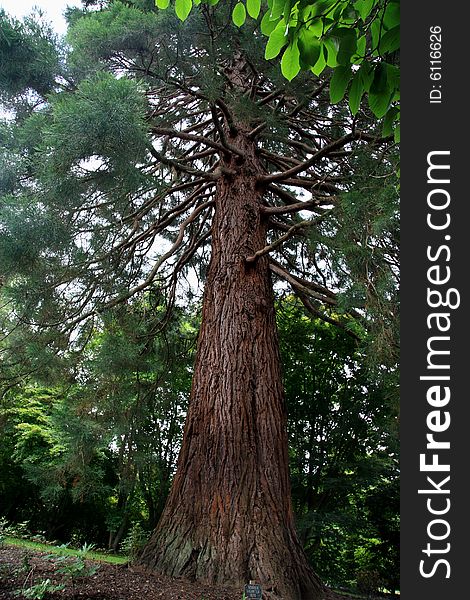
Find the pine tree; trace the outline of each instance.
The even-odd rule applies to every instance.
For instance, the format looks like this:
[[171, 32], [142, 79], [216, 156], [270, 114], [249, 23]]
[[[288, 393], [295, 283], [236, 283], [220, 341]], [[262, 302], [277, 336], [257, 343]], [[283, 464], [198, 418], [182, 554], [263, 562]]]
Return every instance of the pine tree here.
[[[295, 532], [289, 486], [286, 420], [273, 296], [273, 279], [287, 282], [313, 313], [358, 335], [348, 326], [354, 318], [366, 325], [364, 314], [349, 306], [342, 317], [337, 285], [341, 283], [325, 259], [329, 246], [321, 240], [335, 236], [342, 194], [350, 189], [354, 166], [353, 155], [361, 148], [373, 158], [387, 161], [386, 145], [364, 112], [352, 120], [348, 108], [330, 106], [325, 80], [303, 74], [286, 84], [275, 61], [265, 62], [256, 22], [240, 31], [233, 27], [230, 12], [204, 5], [183, 24], [173, 15], [154, 11], [149, 2], [114, 2], [95, 11], [70, 11], [68, 46], [61, 49], [61, 60], [48, 62], [56, 77], [47, 91], [31, 75], [18, 85], [5, 81], [2, 100], [16, 117], [2, 128], [8, 177], [3, 191], [0, 259], [7, 300], [16, 306], [18, 324], [41, 324], [36, 333], [52, 329], [58, 334], [48, 342], [60, 353], [68, 344], [79, 349], [102, 313], [148, 290], [164, 296], [169, 310], [182, 294], [178, 282], [189, 272], [197, 272], [204, 282], [203, 311], [189, 406], [177, 471], [162, 517], [139, 562], [173, 576], [185, 576], [217, 583], [240, 585], [254, 579], [274, 596], [285, 600], [322, 598], [323, 586], [307, 562]], [[37, 59], [26, 43], [38, 38], [49, 44], [47, 32], [33, 33], [2, 16], [1, 29], [13, 28], [33, 62]], [[308, 243], [311, 230], [322, 236], [315, 244]], [[2, 45], [2, 61], [15, 45]], [[168, 238], [167, 249], [161, 251], [161, 237]]]

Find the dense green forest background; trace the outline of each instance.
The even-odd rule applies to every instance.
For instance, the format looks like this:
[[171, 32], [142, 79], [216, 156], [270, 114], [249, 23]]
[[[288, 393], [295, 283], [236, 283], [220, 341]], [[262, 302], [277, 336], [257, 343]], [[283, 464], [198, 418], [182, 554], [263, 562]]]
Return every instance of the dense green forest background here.
[[[10, 531], [73, 544], [93, 543], [102, 548], [133, 554], [138, 550], [159, 519], [174, 472], [190, 386], [198, 320], [197, 306], [176, 312], [164, 336], [152, 334], [152, 314], [157, 320], [162, 309], [148, 297], [145, 302], [116, 309], [93, 334], [84, 351], [60, 360], [52, 356], [41, 367], [41, 374], [3, 394], [0, 411], [0, 505], [4, 528]], [[293, 500], [299, 534], [310, 560], [327, 583], [368, 591], [398, 588], [399, 489], [398, 436], [395, 414], [396, 383], [393, 372], [370, 367], [351, 336], [328, 323], [312, 319], [290, 295], [278, 300], [278, 322], [289, 416], [290, 463]], [[39, 349], [27, 348], [33, 362]]]
[[[169, 311], [168, 290], [153, 284], [118, 303], [111, 299], [143, 279], [148, 255], [132, 258], [109, 251], [102, 270], [87, 269], [86, 243], [73, 245], [71, 231], [74, 226], [100, 259], [115, 230], [125, 237], [122, 222], [138, 237], [140, 222], [132, 229], [130, 196], [139, 202], [155, 190], [155, 174], [161, 168], [161, 186], [190, 185], [181, 177], [195, 175], [184, 163], [187, 147], [171, 139], [149, 153], [145, 118], [168, 118], [143, 99], [154, 94], [152, 75], [127, 66], [149, 57], [141, 32], [151, 39], [165, 27], [177, 28], [175, 15], [156, 16], [153, 1], [103, 3], [96, 18], [85, 19], [86, 8], [69, 12], [73, 50], [69, 56], [46, 27], [31, 20], [23, 26], [2, 16], [1, 56], [9, 58], [1, 78], [2, 103], [11, 114], [0, 126], [0, 413], [0, 528], [6, 532], [77, 545], [88, 542], [110, 551], [136, 556], [161, 517], [175, 472], [190, 392], [202, 301], [199, 287], [174, 285]], [[398, 590], [399, 492], [398, 435], [398, 194], [396, 147], [376, 145], [384, 130], [368, 107], [358, 108], [356, 117], [365, 129], [358, 146], [341, 145], [323, 165], [340, 200], [322, 213], [320, 204], [309, 223], [296, 214], [278, 218], [279, 230], [300, 233], [300, 241], [289, 234], [279, 252], [285, 269], [292, 269], [295, 295], [275, 276], [276, 313], [287, 407], [291, 487], [296, 529], [309, 561], [326, 584], [368, 592]], [[267, 139], [275, 170], [292, 167], [283, 140], [291, 135], [282, 118], [302, 111], [311, 90], [311, 73], [301, 73], [265, 120], [277, 136]], [[318, 108], [319, 122], [326, 122], [323, 142], [338, 139], [357, 124], [343, 100]], [[94, 317], [81, 325], [79, 311], [88, 311], [87, 298], [78, 311], [52, 289], [61, 291], [62, 280], [74, 282], [66, 293], [86, 296], [88, 284], [97, 295]], [[397, 83], [377, 61], [368, 86], [390, 106]], [[207, 246], [201, 245], [178, 275], [197, 274], [201, 288], [206, 278]], [[208, 66], [200, 87], [211, 101], [219, 94]], [[176, 218], [171, 230], [158, 232], [173, 242], [185, 213], [170, 207]], [[168, 65], [155, 61], [168, 74], [181, 56], [169, 41]], [[239, 34], [254, 58], [259, 51], [249, 30]], [[102, 200], [86, 225], [82, 225], [89, 198]], [[196, 121], [181, 101], [171, 118]], [[105, 157], [100, 167], [86, 171], [81, 162], [97, 156]], [[286, 85], [276, 63], [268, 75], [277, 87]], [[315, 275], [317, 288], [304, 288], [298, 273]], [[296, 142], [302, 153], [307, 134], [298, 126]], [[260, 106], [280, 97], [266, 90]], [[224, 60], [233, 53], [221, 35]], [[236, 116], [249, 108], [234, 102]], [[349, 72], [356, 48], [346, 56]], [[65, 227], [60, 210], [70, 210]], [[182, 73], [190, 78], [188, 65], [183, 60]], [[209, 148], [199, 159], [212, 161]], [[207, 233], [205, 220], [195, 236]], [[397, 118], [397, 107], [391, 106], [391, 121]], [[294, 193], [284, 185], [284, 196]]]

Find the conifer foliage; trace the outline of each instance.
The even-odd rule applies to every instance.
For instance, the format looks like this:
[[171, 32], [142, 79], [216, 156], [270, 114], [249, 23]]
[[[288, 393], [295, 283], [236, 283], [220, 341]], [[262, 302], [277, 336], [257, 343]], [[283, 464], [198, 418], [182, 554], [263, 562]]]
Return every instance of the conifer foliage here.
[[[100, 3], [90, 9], [68, 11], [70, 29], [65, 45], [59, 48], [46, 29], [33, 31], [1, 14], [0, 59], [31, 65], [19, 80], [8, 74], [1, 82], [2, 101], [10, 114], [1, 127], [2, 148], [0, 265], [5, 299], [11, 309], [2, 326], [14, 335], [19, 324], [28, 325], [52, 353], [81, 346], [102, 314], [150, 289], [172, 307], [182, 292], [181, 282], [190, 270], [204, 282], [204, 301], [191, 396], [176, 476], [162, 517], [139, 561], [173, 576], [182, 575], [216, 583], [241, 585], [255, 579], [273, 596], [289, 600], [322, 598], [322, 585], [308, 564], [294, 529], [289, 485], [286, 422], [273, 297], [273, 280], [286, 281], [311, 312], [359, 337], [369, 326], [366, 305], [340, 299], [350, 269], [346, 260], [328, 254], [341, 226], [342, 195], [354, 188], [355, 155], [367, 154], [371, 170], [393, 171], [386, 138], [382, 139], [367, 108], [352, 116], [347, 106], [330, 104], [326, 71], [319, 80], [302, 73], [288, 84], [275, 64], [264, 61], [263, 43], [256, 22], [239, 30], [233, 23], [230, 10], [203, 5], [182, 23], [171, 11], [157, 11], [150, 1]], [[379, 233], [369, 235], [376, 259], [392, 277], [388, 251], [375, 242]], [[360, 282], [374, 296], [373, 280]], [[38, 43], [48, 50], [36, 53]]]

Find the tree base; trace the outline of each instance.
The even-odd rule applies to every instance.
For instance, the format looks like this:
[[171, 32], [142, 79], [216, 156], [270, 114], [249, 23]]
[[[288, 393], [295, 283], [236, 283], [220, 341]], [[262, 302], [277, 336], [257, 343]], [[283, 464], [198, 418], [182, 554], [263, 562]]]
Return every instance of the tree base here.
[[175, 527], [165, 529], [157, 528], [138, 560], [141, 565], [171, 577], [183, 577], [193, 581], [224, 587], [239, 587], [242, 594], [245, 584], [254, 581], [263, 587], [263, 600], [323, 600], [325, 592], [325, 588], [308, 564], [296, 538], [279, 543], [271, 535], [263, 544], [261, 535], [244, 553], [238, 545], [241, 540], [236, 534], [232, 540], [225, 540], [219, 548], [208, 539], [197, 541], [192, 530], [190, 538], [186, 530], [186, 535]]

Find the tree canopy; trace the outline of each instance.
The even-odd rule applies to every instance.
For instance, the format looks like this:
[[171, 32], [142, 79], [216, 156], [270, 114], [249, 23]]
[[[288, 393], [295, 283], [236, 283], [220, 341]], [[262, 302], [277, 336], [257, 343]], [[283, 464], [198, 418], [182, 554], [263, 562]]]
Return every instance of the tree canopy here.
[[[335, 312], [339, 293], [329, 290], [320, 268], [310, 271], [307, 283], [299, 264], [318, 264], [320, 255], [330, 252], [326, 247], [344, 225], [337, 218], [346, 206], [338, 196], [362, 194], [357, 178], [357, 165], [369, 155], [365, 178], [373, 169], [379, 185], [381, 177], [392, 182], [384, 202], [390, 202], [375, 226], [379, 235], [394, 217], [392, 165], [395, 161], [372, 118], [353, 121], [342, 106], [332, 112], [323, 81], [300, 75], [289, 85], [279, 77], [277, 64], [265, 63], [258, 51], [264, 42], [257, 33], [256, 23], [235, 33], [233, 42], [224, 34], [230, 26], [219, 8], [195, 13], [184, 24], [167, 12], [142, 10], [132, 4], [114, 3], [105, 11], [72, 11], [66, 62], [57, 60], [58, 53], [48, 31], [30, 32], [29, 27], [4, 19], [4, 27], [14, 30], [24, 49], [38, 38], [49, 54], [41, 55], [42, 74], [38, 81], [34, 50], [28, 51], [29, 71], [22, 71], [22, 83], [8, 81], [3, 84], [3, 101], [17, 118], [2, 125], [3, 154], [2, 269], [11, 301], [19, 301], [28, 320], [57, 326], [67, 316], [69, 327], [151, 286], [170, 291], [169, 302], [175, 297], [177, 274], [199, 263], [210, 236], [213, 192], [220, 177], [230, 177], [246, 158], [229, 140], [243, 126], [257, 146], [264, 172], [257, 176], [256, 185], [265, 190], [263, 213], [269, 222], [269, 244], [245, 259], [250, 262], [267, 253], [277, 255], [270, 268], [316, 306]], [[172, 245], [154, 261], [157, 237], [168, 235]], [[396, 252], [396, 239], [385, 249], [374, 248], [376, 261]], [[4, 56], [14, 64], [17, 43], [3, 47]], [[246, 84], [236, 81], [237, 60], [243, 67]], [[314, 229], [321, 238], [312, 246], [308, 232]], [[368, 252], [375, 239], [372, 231], [362, 251]], [[50, 87], [45, 89], [43, 81], [46, 72]], [[239, 48], [230, 66], [234, 46]]]
[[[138, 560], [167, 574], [237, 584], [255, 578], [273, 594], [288, 600], [320, 598], [324, 586], [309, 565], [295, 529], [288, 469], [288, 432], [273, 292], [291, 290], [309, 313], [375, 358], [363, 359], [380, 382], [396, 374], [398, 302], [396, 148], [391, 135], [384, 136], [373, 107], [352, 111], [342, 97], [331, 104], [330, 74], [325, 67], [315, 79], [307, 68], [286, 79], [286, 60], [301, 47], [292, 39], [283, 54], [264, 60], [265, 39], [255, 19], [239, 28], [231, 7], [223, 3], [188, 13], [188, 3], [177, 2], [177, 13], [159, 10], [148, 0], [103, 3], [68, 11], [69, 29], [64, 45], [42, 24], [20, 23], [1, 13], [0, 61], [28, 67], [18, 76], [14, 67], [2, 75], [0, 95], [7, 113], [0, 130], [3, 170], [0, 182], [2, 378], [7, 393], [28, 374], [50, 385], [66, 381], [79, 392], [65, 395], [83, 409], [77, 431], [90, 441], [86, 467], [103, 480], [104, 441], [94, 423], [95, 413], [121, 415], [112, 426], [120, 456], [114, 473], [120, 482], [115, 515], [128, 518], [133, 489], [140, 484], [142, 498], [161, 519]], [[178, 312], [205, 289], [191, 391], [176, 472], [164, 507], [155, 507], [155, 470], [144, 475], [142, 463], [127, 460], [131, 454], [159, 454], [145, 431], [156, 426], [166, 409], [156, 406], [148, 360], [158, 360], [160, 341]], [[33, 442], [48, 447], [54, 462], [30, 465], [29, 479], [42, 472], [74, 473], [74, 438], [54, 439], [51, 419], [65, 418], [68, 403], [50, 401], [51, 410], [38, 416], [32, 402], [32, 417], [24, 422]], [[381, 61], [353, 66], [357, 43], [338, 47], [340, 62], [333, 72], [368, 70], [375, 78], [392, 71]], [[110, 373], [100, 407], [82, 398], [84, 382], [97, 392], [90, 374], [104, 362]], [[370, 410], [359, 390], [334, 395], [346, 413]], [[343, 458], [331, 450], [330, 475], [362, 445], [363, 461], [370, 433], [346, 446]], [[384, 420], [394, 413], [381, 393], [371, 396], [385, 407]], [[90, 481], [85, 469], [71, 485], [79, 495], [82, 481]], [[328, 505], [328, 493], [319, 484], [315, 494]], [[295, 9], [283, 7], [274, 24]], [[135, 333], [137, 348], [126, 340]], [[322, 434], [311, 433], [320, 447]]]
[[[394, 131], [395, 139], [399, 141], [399, 99], [400, 95], [399, 80], [398, 55], [400, 44], [400, 15], [399, 0], [326, 0], [322, 1], [302, 0], [295, 2], [291, 0], [269, 0], [266, 4], [260, 0], [239, 1], [233, 5], [232, 20], [237, 27], [243, 26], [248, 16], [258, 21], [261, 33], [268, 37], [264, 54], [267, 60], [274, 59], [282, 53], [280, 67], [285, 79], [292, 80], [302, 70], [309, 70], [317, 77], [326, 69], [333, 69], [330, 85], [330, 103], [337, 104], [347, 93], [351, 112], [355, 116], [360, 108], [362, 96], [367, 94], [369, 108], [378, 119], [384, 117], [383, 130], [385, 136]], [[177, 0], [174, 4], [175, 14], [184, 22], [194, 6], [219, 4], [220, 0]], [[170, 7], [170, 0], [154, 0], [158, 8], [163, 9]]]

